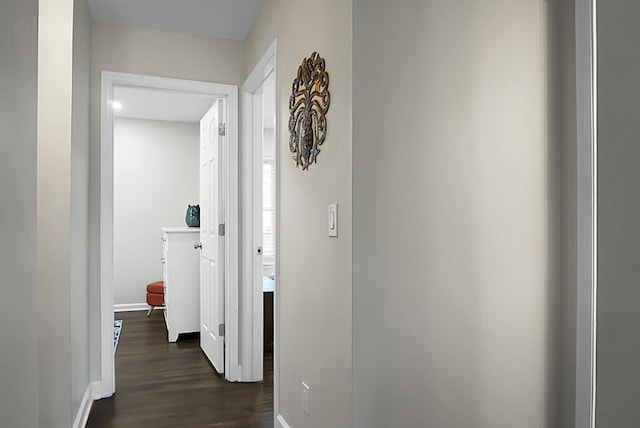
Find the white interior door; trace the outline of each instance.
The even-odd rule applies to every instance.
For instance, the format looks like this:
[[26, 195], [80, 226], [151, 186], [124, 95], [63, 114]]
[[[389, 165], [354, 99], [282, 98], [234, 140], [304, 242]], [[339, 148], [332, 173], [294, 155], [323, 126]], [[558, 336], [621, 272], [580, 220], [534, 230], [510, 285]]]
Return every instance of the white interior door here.
[[200, 238], [202, 246], [201, 250], [200, 273], [201, 330], [200, 343], [203, 351], [219, 374], [224, 372], [224, 330], [225, 326], [224, 247], [224, 196], [225, 182], [224, 159], [225, 109], [224, 100], [218, 99], [213, 106], [200, 121], [200, 210]]

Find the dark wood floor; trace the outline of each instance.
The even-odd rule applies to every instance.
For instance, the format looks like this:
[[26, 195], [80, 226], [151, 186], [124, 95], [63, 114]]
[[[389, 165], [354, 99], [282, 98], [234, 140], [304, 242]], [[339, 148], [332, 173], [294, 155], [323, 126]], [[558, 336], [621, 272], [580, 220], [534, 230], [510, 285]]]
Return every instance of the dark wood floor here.
[[124, 321], [115, 360], [116, 368], [116, 393], [113, 397], [95, 402], [87, 424], [87, 428], [188, 427], [199, 427], [273, 428], [273, 359], [270, 353], [265, 355], [264, 382], [254, 383], [229, 383], [216, 373], [199, 348], [198, 335], [182, 336], [177, 343], [168, 343], [162, 311], [156, 311], [149, 319], [144, 312], [117, 313], [116, 318]]

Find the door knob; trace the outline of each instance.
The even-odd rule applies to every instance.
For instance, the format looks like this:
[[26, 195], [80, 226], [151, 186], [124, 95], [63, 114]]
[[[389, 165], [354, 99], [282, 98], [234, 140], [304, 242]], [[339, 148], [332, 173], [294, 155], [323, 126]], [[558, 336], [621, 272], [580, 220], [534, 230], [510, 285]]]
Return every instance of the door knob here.
[[195, 242], [193, 245], [194, 249], [202, 249], [202, 243], [200, 242]]

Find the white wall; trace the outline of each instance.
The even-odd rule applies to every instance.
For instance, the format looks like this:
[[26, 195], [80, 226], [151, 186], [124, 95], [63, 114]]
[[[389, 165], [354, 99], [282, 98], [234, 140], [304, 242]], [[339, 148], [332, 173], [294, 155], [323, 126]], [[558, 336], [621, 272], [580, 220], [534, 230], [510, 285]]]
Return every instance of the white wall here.
[[0, 4], [0, 106], [0, 286], [3, 296], [0, 305], [0, 342], [2, 346], [0, 353], [0, 426], [20, 428], [38, 427], [38, 317], [33, 315], [38, 296], [35, 266], [36, 250], [36, 115], [38, 2], [34, 0], [8, 0]]
[[100, 330], [99, 307], [100, 237], [99, 229], [100, 197], [100, 157], [100, 74], [102, 70], [143, 74], [240, 85], [243, 77], [243, 42], [218, 39], [97, 22], [92, 22], [91, 34], [91, 146], [90, 175], [90, 279], [91, 287], [90, 302], [91, 324], [91, 375], [93, 380], [98, 380], [100, 376]]
[[353, 426], [358, 428], [411, 427], [535, 428], [553, 425], [546, 398], [556, 385], [548, 370], [550, 338], [555, 327], [548, 322], [549, 297], [557, 283], [550, 275], [549, 248], [557, 244], [548, 236], [556, 214], [549, 188], [550, 152], [555, 141], [549, 134], [549, 67], [547, 2], [536, 0], [500, 0], [459, 2], [354, 0], [353, 55], [353, 257]]
[[89, 76], [90, 62], [90, 18], [86, 0], [74, 0], [73, 68], [72, 99], [71, 169], [71, 252], [70, 279], [71, 289], [70, 293], [71, 327], [71, 375], [72, 379], [71, 400], [72, 414], [76, 414], [82, 404], [82, 400], [89, 384], [89, 268], [88, 213], [89, 190], [90, 88]]
[[638, 264], [640, 252], [640, 228], [637, 223], [640, 216], [640, 146], [637, 139], [640, 134], [640, 56], [638, 51], [640, 3], [612, 0], [597, 2], [598, 90], [598, 252], [597, 375], [596, 424], [598, 428], [629, 427], [637, 425], [640, 415], [637, 399], [640, 393], [640, 371], [637, 366], [640, 359], [640, 336], [637, 331], [640, 324], [638, 273]]
[[[351, 131], [351, 1], [332, 0], [319, 3], [309, 0], [267, 0], [262, 12], [246, 41], [246, 76], [276, 36], [278, 40], [276, 111], [279, 190], [279, 242], [277, 315], [279, 319], [279, 369], [276, 380], [279, 384], [280, 413], [292, 428], [348, 427], [351, 423]], [[308, 171], [297, 170], [288, 149], [288, 102], [292, 83], [300, 63], [316, 50], [325, 60], [330, 79], [331, 105], [327, 116], [328, 132], [316, 165], [310, 166]], [[339, 238], [327, 237], [327, 205], [334, 202], [339, 204]], [[311, 416], [307, 416], [302, 409], [302, 380], [310, 386]]]
[[160, 259], [162, 255], [161, 234], [160, 228], [166, 226], [185, 226], [186, 206], [199, 204], [199, 124], [118, 118], [114, 122], [114, 297], [115, 305], [145, 303], [145, 285], [162, 279], [162, 267]]

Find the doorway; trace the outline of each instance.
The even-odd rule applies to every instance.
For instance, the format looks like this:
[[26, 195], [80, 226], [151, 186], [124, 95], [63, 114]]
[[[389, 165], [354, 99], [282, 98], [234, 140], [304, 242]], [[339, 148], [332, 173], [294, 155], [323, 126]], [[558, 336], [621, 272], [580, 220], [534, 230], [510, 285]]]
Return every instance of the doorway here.
[[[225, 208], [227, 236], [225, 243], [225, 252], [230, 255], [237, 254], [238, 244], [238, 206], [237, 202], [238, 186], [237, 174], [238, 144], [238, 109], [237, 86], [233, 85], [193, 81], [123, 73], [103, 72], [101, 80], [100, 208], [100, 362], [101, 382], [97, 384], [93, 394], [95, 398], [110, 397], [115, 391], [115, 377], [113, 345], [114, 297], [113, 281], [114, 251], [114, 142], [113, 138], [114, 114], [112, 103], [117, 88], [129, 87], [200, 95], [226, 100], [228, 108], [226, 168], [228, 172], [225, 191]], [[226, 345], [225, 356], [229, 362], [238, 361], [238, 257], [229, 256], [225, 261], [225, 287], [227, 291], [225, 302]], [[242, 380], [238, 364], [230, 364], [229, 369], [225, 376], [229, 381]]]
[[261, 89], [262, 101], [262, 140], [260, 145], [261, 155], [257, 158], [260, 164], [255, 166], [261, 173], [261, 201], [260, 207], [254, 207], [254, 214], [261, 222], [261, 233], [262, 243], [261, 247], [262, 251], [261, 278], [263, 289], [263, 338], [265, 357], [272, 357], [274, 341], [274, 298], [277, 281], [275, 273], [276, 260], [277, 212], [276, 159], [275, 112], [275, 74], [271, 73], [264, 82]]
[[[200, 203], [199, 185], [199, 121], [217, 99], [206, 95], [128, 86], [115, 86], [112, 106], [114, 113], [114, 266], [113, 270], [114, 312], [147, 310], [144, 285], [163, 279], [164, 256], [160, 242], [161, 228], [185, 226], [185, 211], [188, 206]], [[192, 310], [194, 321], [187, 324], [196, 324], [197, 312]]]
[[242, 89], [243, 115], [243, 154], [242, 165], [244, 182], [242, 228], [253, 233], [243, 235], [242, 248], [242, 289], [246, 291], [243, 295], [243, 308], [252, 308], [243, 313], [243, 349], [247, 350], [243, 363], [243, 374], [246, 379], [258, 381], [263, 380], [263, 364], [266, 350], [273, 349], [274, 397], [276, 413], [278, 408], [279, 385], [278, 378], [278, 328], [279, 324], [278, 315], [278, 236], [277, 231], [279, 226], [278, 203], [278, 130], [276, 115], [277, 82], [276, 61], [277, 40], [274, 40], [243, 84]]

